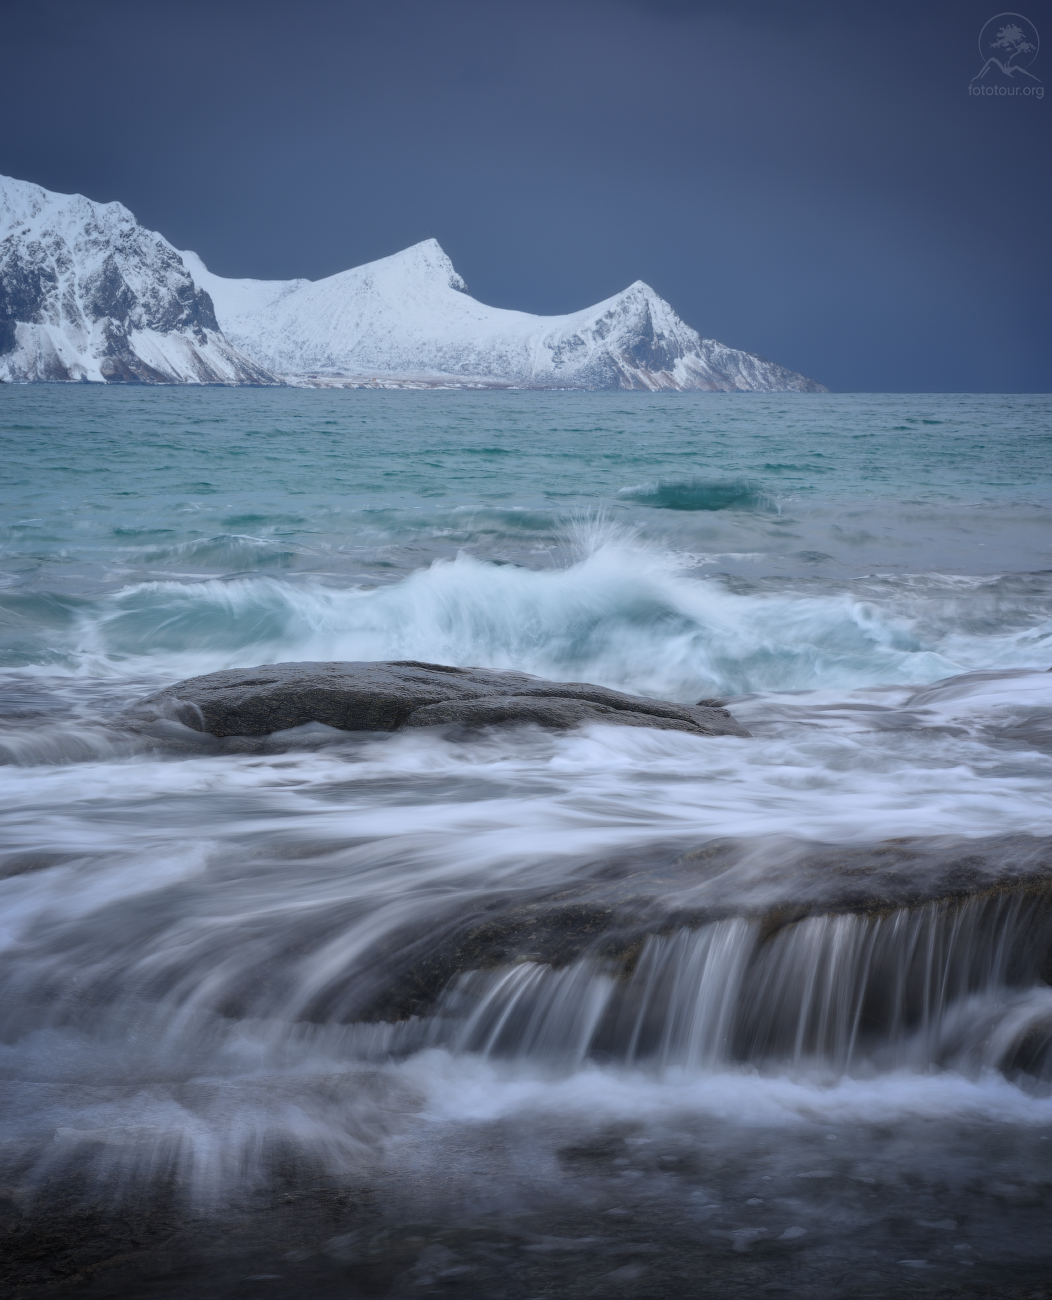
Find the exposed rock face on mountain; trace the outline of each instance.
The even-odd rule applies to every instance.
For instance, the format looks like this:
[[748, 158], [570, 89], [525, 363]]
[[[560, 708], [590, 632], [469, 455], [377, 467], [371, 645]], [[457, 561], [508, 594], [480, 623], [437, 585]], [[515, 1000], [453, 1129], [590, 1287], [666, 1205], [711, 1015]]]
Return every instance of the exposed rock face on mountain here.
[[685, 706], [629, 695], [588, 684], [554, 682], [522, 673], [407, 662], [289, 663], [217, 672], [182, 682], [145, 699], [134, 711], [145, 719], [172, 720], [217, 737], [260, 736], [316, 722], [346, 731], [392, 731], [408, 727], [455, 725], [470, 727], [527, 723], [558, 729], [597, 723], [686, 731], [704, 735], [747, 735], [726, 710], [712, 705]]
[[822, 385], [755, 355], [701, 337], [641, 280], [603, 303], [569, 315], [546, 317], [486, 306], [472, 298], [437, 241], [427, 240], [399, 253], [316, 282], [236, 280], [213, 275], [194, 252], [179, 253], [162, 236], [144, 229], [123, 205], [52, 193], [36, 185], [0, 177], [0, 380], [66, 381], [410, 387], [429, 386], [742, 391], [825, 391]]
[[209, 295], [195, 284], [178, 253], [164, 238], [141, 227], [120, 203], [99, 204], [80, 196], [62, 196], [25, 182], [0, 177], [0, 378], [18, 381], [71, 381], [168, 383], [268, 384], [279, 381], [229, 344], [220, 331]]
[[569, 315], [546, 317], [486, 306], [467, 295], [465, 284], [433, 238], [387, 258], [315, 282], [231, 280], [212, 275], [194, 252], [182, 255], [196, 282], [208, 290], [227, 338], [261, 365], [298, 383], [365, 383], [392, 386], [449, 384], [490, 387], [746, 391], [826, 391], [820, 384], [755, 355], [701, 337], [641, 280], [603, 303]]

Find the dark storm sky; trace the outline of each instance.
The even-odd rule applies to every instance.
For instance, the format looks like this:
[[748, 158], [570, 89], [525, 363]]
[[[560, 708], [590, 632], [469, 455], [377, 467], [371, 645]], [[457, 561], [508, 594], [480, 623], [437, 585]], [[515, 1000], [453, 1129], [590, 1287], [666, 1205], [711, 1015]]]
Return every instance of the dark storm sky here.
[[[988, 0], [915, 1], [730, 0], [388, 0], [380, 4], [325, 0], [0, 0], [0, 172], [130, 207], [139, 219], [226, 276], [318, 278], [435, 236], [481, 301], [554, 314], [592, 304], [639, 278], [648, 281], [700, 333], [763, 354], [842, 390], [1052, 390], [1052, 99], [969, 98], [968, 82], [979, 70], [978, 30], [999, 8]], [[1052, 2], [1021, 6], [1047, 40], [1032, 69], [1052, 93]]]

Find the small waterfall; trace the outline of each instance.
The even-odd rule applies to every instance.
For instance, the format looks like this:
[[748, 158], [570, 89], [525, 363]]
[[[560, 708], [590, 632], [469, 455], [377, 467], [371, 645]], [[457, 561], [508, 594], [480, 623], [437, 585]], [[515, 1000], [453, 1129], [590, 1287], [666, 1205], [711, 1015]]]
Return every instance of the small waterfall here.
[[1048, 942], [1047, 917], [1034, 914], [1033, 899], [1021, 894], [1002, 894], [960, 903], [934, 903], [877, 916], [849, 915], [810, 917], [777, 930], [753, 955], [744, 989], [735, 1050], [740, 1060], [785, 1060], [799, 1068], [805, 1061], [820, 1061], [843, 1072], [862, 1056], [880, 1064], [926, 1067], [946, 1063], [946, 1019], [965, 1002], [1002, 1002], [1009, 989], [1038, 983]]
[[687, 1068], [712, 1067], [729, 1056], [741, 994], [741, 985], [755, 941], [754, 924], [737, 918], [716, 923], [694, 931], [684, 929], [667, 936], [654, 936], [646, 941], [634, 971], [621, 990], [615, 1014], [603, 1026], [595, 1047], [606, 1056], [633, 1064], [654, 1061], [659, 1067], [680, 1066]]
[[474, 995], [478, 1001], [454, 1039], [455, 1047], [498, 1057], [507, 1055], [559, 1060], [575, 1066], [585, 1058], [617, 986], [614, 975], [590, 962], [579, 962], [559, 970], [532, 962], [521, 964], [499, 973], [495, 979], [478, 971], [468, 974], [456, 985], [456, 996], [466, 1002]]
[[841, 1074], [862, 1070], [957, 1068], [973, 1073], [986, 1067], [1052, 1081], [1052, 991], [1045, 982], [1052, 945], [1052, 907], [1046, 894], [1004, 893], [983, 897], [935, 902], [885, 913], [818, 915], [789, 921], [730, 919], [645, 939], [633, 965], [591, 956], [559, 969], [535, 963], [464, 974], [447, 990], [432, 1026], [432, 1042], [488, 1056], [556, 1062], [572, 1067], [589, 1058], [646, 1068], [698, 1070], [739, 1063], [797, 1072], [816, 1069]]

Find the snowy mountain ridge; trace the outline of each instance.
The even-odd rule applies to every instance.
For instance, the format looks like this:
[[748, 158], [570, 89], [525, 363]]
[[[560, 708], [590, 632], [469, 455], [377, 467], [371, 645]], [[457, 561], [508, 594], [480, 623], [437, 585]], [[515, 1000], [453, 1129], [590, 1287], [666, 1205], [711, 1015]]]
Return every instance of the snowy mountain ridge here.
[[25, 381], [263, 384], [279, 381], [232, 347], [219, 330], [210, 298], [195, 285], [178, 252], [162, 237], [141, 227], [131, 213], [119, 203], [99, 204], [80, 196], [58, 195], [26, 182], [0, 177], [0, 378]]
[[410, 387], [433, 386], [742, 391], [825, 391], [821, 385], [779, 365], [699, 336], [651, 288], [639, 280], [610, 299], [578, 312], [548, 317], [483, 305], [472, 296], [435, 239], [321, 280], [262, 281], [215, 276], [195, 253], [178, 251], [160, 235], [143, 229], [123, 205], [55, 194], [35, 185], [0, 177], [0, 380], [66, 381]]
[[471, 297], [447, 255], [433, 238], [390, 256], [315, 282], [232, 280], [213, 275], [194, 252], [182, 255], [196, 282], [210, 293], [222, 330], [234, 345], [289, 382], [315, 384], [357, 383], [608, 389], [669, 389], [825, 391], [819, 384], [760, 357], [701, 338], [648, 286], [639, 280], [610, 299], [576, 313], [547, 317], [484, 305]]

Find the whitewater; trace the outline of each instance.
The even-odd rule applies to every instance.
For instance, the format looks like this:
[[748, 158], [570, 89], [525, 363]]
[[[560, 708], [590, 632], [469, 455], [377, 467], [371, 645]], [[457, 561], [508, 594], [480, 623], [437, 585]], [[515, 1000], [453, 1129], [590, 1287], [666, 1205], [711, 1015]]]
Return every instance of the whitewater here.
[[[9, 1284], [119, 1296], [743, 1296], [1047, 1295], [1052, 1176], [1052, 901], [1038, 876], [1052, 860], [1052, 405], [1044, 396], [186, 390], [0, 386], [0, 1216]], [[124, 713], [146, 694], [197, 673], [296, 660], [408, 660], [529, 672], [688, 704], [718, 698], [750, 733], [748, 738], [601, 726], [352, 734], [314, 724], [258, 740], [144, 733]], [[855, 882], [879, 878], [890, 902], [861, 906]]]

